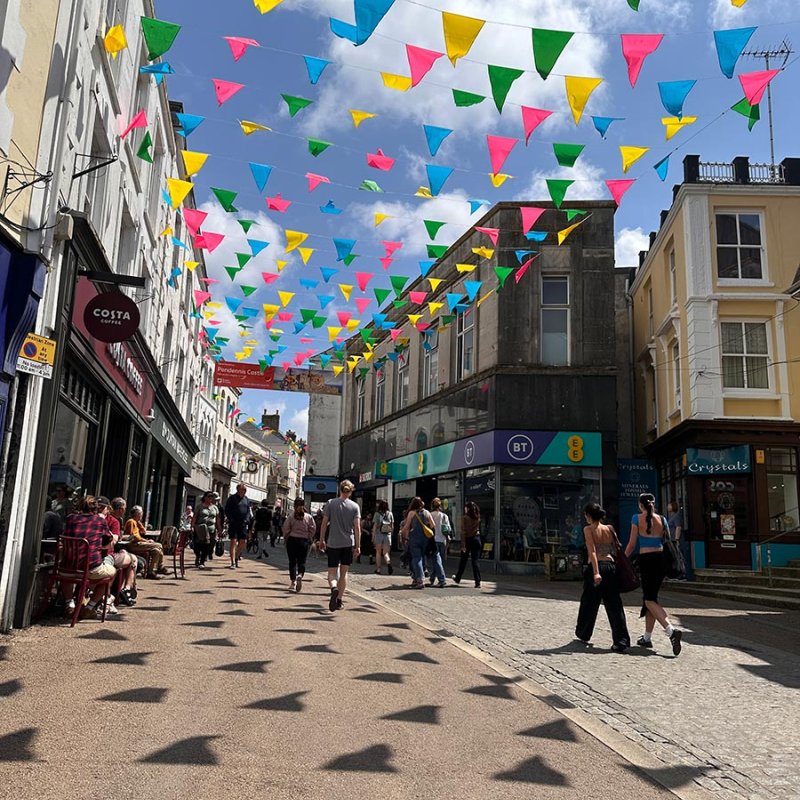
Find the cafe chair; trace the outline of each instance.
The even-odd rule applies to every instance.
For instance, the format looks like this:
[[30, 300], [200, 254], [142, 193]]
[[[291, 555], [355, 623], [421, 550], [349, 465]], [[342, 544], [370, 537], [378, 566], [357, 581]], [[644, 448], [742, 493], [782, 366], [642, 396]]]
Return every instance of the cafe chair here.
[[165, 555], [169, 555], [173, 554], [177, 546], [178, 534], [177, 528], [174, 526], [166, 526], [162, 529], [159, 542]]
[[[173, 569], [175, 578], [185, 578], [184, 552], [189, 538], [189, 531], [181, 531], [179, 535], [173, 551]], [[180, 576], [177, 574], [180, 569]]]
[[64, 585], [78, 585], [78, 593], [76, 599], [75, 609], [72, 615], [71, 627], [74, 627], [79, 617], [88, 589], [98, 586], [105, 586], [105, 592], [102, 601], [102, 621], [105, 622], [107, 601], [109, 596], [111, 586], [115, 579], [116, 575], [97, 580], [90, 580], [89, 575], [89, 541], [84, 538], [61, 536], [59, 540], [54, 568], [48, 586], [48, 596], [52, 593], [53, 586], [58, 581], [66, 600], [70, 600], [63, 591]]

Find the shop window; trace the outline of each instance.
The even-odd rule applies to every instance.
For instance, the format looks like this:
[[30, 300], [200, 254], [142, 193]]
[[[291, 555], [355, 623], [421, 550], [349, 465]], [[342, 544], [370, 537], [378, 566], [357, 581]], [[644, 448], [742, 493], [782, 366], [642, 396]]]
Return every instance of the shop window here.
[[385, 408], [385, 380], [386, 376], [384, 367], [382, 367], [376, 372], [375, 395], [375, 419], [376, 421], [380, 419], [384, 416]]
[[58, 406], [51, 447], [49, 484], [51, 491], [58, 485], [66, 485], [71, 490], [76, 490], [82, 494], [94, 488], [92, 471], [97, 433], [97, 425], [62, 401]]
[[357, 391], [356, 398], [356, 402], [355, 425], [356, 429], [361, 429], [365, 423], [365, 408], [366, 386], [366, 381], [365, 377], [360, 377], [356, 379], [356, 387]]
[[439, 321], [435, 320], [429, 329], [425, 331], [422, 341], [422, 345], [424, 353], [423, 380], [423, 397], [427, 397], [438, 392], [439, 345], [439, 336], [438, 329]]
[[564, 366], [569, 364], [569, 283], [567, 277], [543, 276], [541, 290], [541, 359], [543, 364], [558, 366]]
[[770, 531], [776, 533], [800, 530], [800, 514], [798, 510], [798, 491], [797, 452], [795, 448], [769, 448], [766, 452], [767, 482]]
[[458, 314], [457, 323], [457, 367], [456, 381], [460, 381], [474, 373], [475, 369], [474, 358], [475, 324], [475, 311], [471, 310], [467, 312]]
[[723, 383], [725, 389], [769, 389], [768, 356], [769, 356], [767, 327], [765, 323], [737, 322], [722, 322], [721, 327]]
[[410, 380], [409, 363], [409, 356], [406, 351], [405, 353], [400, 354], [396, 362], [395, 385], [395, 410], [401, 410], [407, 407], [409, 398], [409, 384]]
[[762, 221], [759, 213], [716, 213], [717, 273], [719, 279], [742, 279], [759, 280], [764, 277], [763, 270]]

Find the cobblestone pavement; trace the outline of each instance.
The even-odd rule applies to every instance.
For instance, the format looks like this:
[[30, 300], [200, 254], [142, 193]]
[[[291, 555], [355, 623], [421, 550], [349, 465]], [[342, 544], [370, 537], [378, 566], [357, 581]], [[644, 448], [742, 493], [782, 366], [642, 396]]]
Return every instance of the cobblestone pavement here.
[[[372, 569], [362, 564], [352, 585], [368, 598], [444, 634], [454, 636], [489, 655], [549, 690], [553, 705], [581, 709], [658, 758], [666, 778], [672, 771], [689, 768], [694, 782], [724, 800], [787, 800], [800, 797], [800, 695], [800, 614], [733, 603], [666, 591], [662, 598], [674, 621], [686, 631], [681, 657], [674, 659], [668, 640], [659, 629], [654, 634], [654, 651], [633, 647], [624, 656], [610, 652], [610, 631], [601, 607], [592, 647], [587, 648], [573, 639], [580, 586], [522, 577], [484, 581], [480, 591], [465, 577], [460, 587], [410, 591], [406, 575], [390, 577], [371, 574]], [[637, 596], [629, 595], [627, 613], [632, 639], [644, 628], [638, 617]]]

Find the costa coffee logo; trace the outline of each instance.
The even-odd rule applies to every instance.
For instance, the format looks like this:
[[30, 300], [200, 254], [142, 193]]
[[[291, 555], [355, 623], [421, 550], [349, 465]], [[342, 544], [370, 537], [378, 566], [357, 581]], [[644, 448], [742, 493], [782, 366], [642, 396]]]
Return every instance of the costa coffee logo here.
[[101, 342], [112, 343], [121, 342], [132, 338], [138, 329], [140, 321], [140, 314], [137, 305], [127, 296], [119, 292], [110, 292], [99, 294], [88, 303], [84, 312], [84, 323], [90, 335]]

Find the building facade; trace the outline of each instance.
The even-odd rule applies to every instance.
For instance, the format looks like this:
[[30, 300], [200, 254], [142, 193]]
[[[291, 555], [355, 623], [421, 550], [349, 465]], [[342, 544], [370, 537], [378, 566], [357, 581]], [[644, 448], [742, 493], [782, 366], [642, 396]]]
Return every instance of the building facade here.
[[[496, 247], [486, 253], [487, 237], [473, 228], [458, 240], [412, 288], [411, 305], [375, 317], [375, 342], [354, 338], [346, 346], [350, 366], [344, 392], [341, 473], [356, 480], [365, 511], [371, 511], [377, 498], [389, 498], [399, 519], [413, 496], [441, 497], [458, 527], [465, 501], [479, 504], [487, 551], [503, 569], [532, 569], [554, 555], [577, 554], [581, 549], [584, 503], [602, 499], [614, 512], [619, 404], [621, 417], [629, 408], [617, 392], [618, 343], [615, 331], [614, 204], [589, 201], [555, 210], [549, 203], [534, 204], [547, 209], [535, 225], [541, 245], [523, 235], [520, 204], [501, 203], [475, 225], [499, 231]], [[496, 267], [525, 261], [536, 254], [536, 259], [516, 284], [510, 276], [501, 290]], [[562, 245], [549, 244], [568, 224], [568, 209], [583, 222]], [[399, 337], [389, 332], [403, 325]]]
[[216, 408], [216, 418], [214, 455], [212, 467], [212, 475], [213, 489], [220, 497], [223, 502], [231, 491], [231, 481], [236, 475], [235, 460], [234, 456], [235, 448], [236, 415], [233, 413], [237, 408], [241, 393], [237, 388], [223, 387], [215, 387], [213, 398]]
[[235, 430], [234, 468], [236, 472], [235, 484], [244, 483], [247, 488], [247, 496], [252, 502], [259, 503], [264, 500], [269, 500], [269, 490], [270, 482], [274, 479], [277, 463], [275, 458], [258, 437], [252, 436], [240, 427]]
[[800, 258], [800, 160], [787, 158], [777, 170], [740, 158], [729, 164], [705, 164], [695, 155], [684, 161], [684, 181], [676, 190], [672, 207], [662, 214], [660, 230], [653, 234], [632, 286], [634, 375], [639, 448], [654, 461], [659, 473], [662, 509], [671, 499], [683, 506], [695, 566], [758, 569], [765, 561], [768, 544], [773, 566], [800, 556], [800, 514], [798, 510], [798, 457], [800, 453], [800, 342], [792, 321], [798, 305], [790, 290]]

